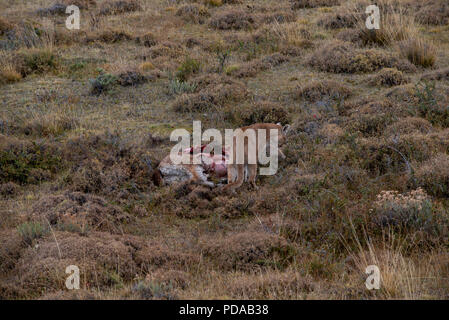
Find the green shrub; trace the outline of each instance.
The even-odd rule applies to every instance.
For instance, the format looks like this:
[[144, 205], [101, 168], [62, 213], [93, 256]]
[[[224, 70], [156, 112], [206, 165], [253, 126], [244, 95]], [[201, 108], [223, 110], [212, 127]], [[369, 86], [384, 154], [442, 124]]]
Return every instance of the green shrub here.
[[89, 80], [91, 87], [91, 94], [98, 95], [102, 93], [111, 91], [114, 86], [118, 83], [118, 80], [116, 76], [109, 74], [102, 74], [97, 77], [97, 78]]
[[434, 125], [439, 125], [443, 127], [449, 127], [449, 105], [438, 103], [435, 90], [435, 82], [424, 82], [416, 85], [415, 90], [415, 95], [418, 97], [419, 101], [417, 109], [418, 115], [425, 118]]
[[194, 83], [185, 82], [181, 81], [178, 79], [174, 79], [169, 82], [168, 89], [168, 94], [171, 95], [176, 95], [184, 93], [193, 93], [196, 89], [197, 85]]
[[16, 62], [22, 76], [26, 76], [33, 73], [38, 74], [42, 74], [48, 72], [56, 71], [59, 66], [59, 57], [51, 51], [47, 50], [32, 50], [32, 51], [24, 53], [19, 54]]
[[17, 229], [23, 240], [23, 241], [29, 245], [33, 242], [33, 240], [41, 238], [47, 234], [49, 229], [38, 222], [27, 222], [18, 226]]
[[38, 143], [32, 143], [30, 144], [24, 144], [10, 145], [8, 148], [0, 149], [0, 182], [2, 183], [11, 181], [22, 184], [35, 183], [50, 178], [52, 174], [62, 167], [62, 158], [57, 149], [50, 146]]
[[200, 62], [197, 60], [187, 57], [185, 60], [178, 69], [176, 74], [176, 78], [180, 81], [183, 82], [187, 81], [188, 77], [193, 74], [197, 73], [200, 69]]

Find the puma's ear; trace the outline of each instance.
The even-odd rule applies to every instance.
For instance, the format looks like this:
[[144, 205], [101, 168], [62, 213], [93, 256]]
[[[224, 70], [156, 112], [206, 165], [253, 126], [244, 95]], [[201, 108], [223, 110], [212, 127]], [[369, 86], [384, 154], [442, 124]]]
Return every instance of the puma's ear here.
[[286, 125], [282, 128], [282, 130], [284, 135], [286, 135], [290, 130], [291, 126], [288, 124]]

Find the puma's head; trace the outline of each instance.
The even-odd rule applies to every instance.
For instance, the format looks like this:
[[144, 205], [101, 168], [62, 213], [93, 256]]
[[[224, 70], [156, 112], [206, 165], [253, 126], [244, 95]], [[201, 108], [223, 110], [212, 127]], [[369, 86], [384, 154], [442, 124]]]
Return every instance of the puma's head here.
[[277, 123], [277, 124], [280, 128], [279, 132], [278, 143], [279, 147], [286, 143], [287, 138], [287, 134], [289, 131], [291, 127], [289, 124], [282, 126], [281, 123]]

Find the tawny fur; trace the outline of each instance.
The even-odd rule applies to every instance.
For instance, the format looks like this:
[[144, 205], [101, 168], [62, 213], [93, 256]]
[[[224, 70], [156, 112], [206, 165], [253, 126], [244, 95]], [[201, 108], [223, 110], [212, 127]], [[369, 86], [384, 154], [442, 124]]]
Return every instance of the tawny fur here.
[[[270, 130], [273, 129], [278, 130], [278, 147], [284, 143], [286, 139], [286, 134], [290, 126], [286, 126], [283, 128], [280, 124], [266, 123], [257, 123], [252, 125], [240, 128], [243, 134], [248, 129], [256, 130], [255, 141], [250, 141], [250, 139], [244, 139], [244, 164], [236, 164], [237, 155], [236, 152], [236, 140], [237, 136], [234, 136], [233, 149], [230, 156], [233, 157], [233, 163], [228, 165], [227, 169], [228, 177], [228, 184], [223, 189], [223, 191], [229, 191], [233, 192], [242, 185], [244, 181], [248, 181], [254, 189], [258, 189], [255, 180], [256, 179], [258, 164], [248, 164], [248, 143], [254, 143], [257, 147], [259, 143], [257, 132], [259, 130], [266, 130], [266, 139], [265, 144], [262, 144], [262, 150], [270, 147]], [[278, 151], [280, 156], [286, 158], [279, 148]], [[258, 148], [256, 148], [256, 156], [258, 159]]]

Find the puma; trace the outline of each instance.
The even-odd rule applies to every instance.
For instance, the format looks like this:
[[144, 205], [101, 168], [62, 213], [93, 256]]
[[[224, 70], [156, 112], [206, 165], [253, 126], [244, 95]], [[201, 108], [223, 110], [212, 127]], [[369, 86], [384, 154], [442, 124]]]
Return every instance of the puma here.
[[[222, 188], [224, 192], [230, 191], [234, 193], [236, 189], [242, 185], [244, 181], [248, 181], [254, 189], [258, 189], [258, 188], [255, 182], [258, 167], [257, 162], [250, 164], [248, 153], [249, 146], [260, 146], [255, 148], [255, 159], [258, 159], [258, 152], [266, 152], [271, 146], [273, 138], [270, 131], [272, 129], [277, 130], [277, 136], [278, 148], [284, 144], [286, 140], [286, 135], [290, 128], [289, 125], [282, 127], [280, 123], [276, 124], [272, 123], [257, 123], [252, 125], [240, 128], [241, 130], [233, 136], [233, 146], [232, 151], [229, 157], [232, 157], [232, 163], [227, 164], [227, 170], [228, 184]], [[259, 137], [257, 133], [260, 130], [265, 130], [265, 141], [258, 141]], [[245, 132], [248, 130], [255, 130], [255, 135], [245, 139]], [[238, 150], [244, 153], [243, 158], [244, 162], [239, 164], [236, 160], [239, 159]], [[237, 142], [239, 138], [244, 142], [243, 149], [237, 150]], [[285, 156], [279, 148], [278, 153], [283, 159]]]
[[[227, 173], [226, 164], [226, 155], [224, 151], [221, 155], [213, 155], [209, 153], [202, 153], [207, 144], [202, 146], [193, 148], [188, 148], [182, 152], [189, 154], [190, 160], [188, 164], [174, 164], [169, 154], [160, 162], [153, 178], [156, 185], [160, 186], [164, 184], [171, 184], [179, 182], [190, 182], [212, 187], [216, 185], [207, 179], [212, 176], [218, 179], [224, 179]], [[198, 164], [193, 161], [193, 157], [199, 159]]]

